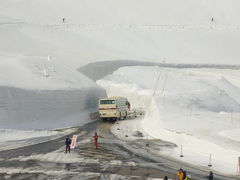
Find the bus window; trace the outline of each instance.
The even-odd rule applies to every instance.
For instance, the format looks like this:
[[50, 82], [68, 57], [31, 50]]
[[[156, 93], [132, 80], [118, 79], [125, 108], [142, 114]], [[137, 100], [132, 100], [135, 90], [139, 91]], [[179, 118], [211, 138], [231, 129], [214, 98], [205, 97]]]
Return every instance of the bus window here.
[[100, 100], [100, 104], [115, 104], [115, 100]]

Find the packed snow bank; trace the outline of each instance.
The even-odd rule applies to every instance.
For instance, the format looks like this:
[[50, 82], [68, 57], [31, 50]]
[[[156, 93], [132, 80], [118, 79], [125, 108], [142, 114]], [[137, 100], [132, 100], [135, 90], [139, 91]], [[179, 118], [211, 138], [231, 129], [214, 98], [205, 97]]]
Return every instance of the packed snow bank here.
[[97, 111], [98, 103], [98, 99], [105, 96], [105, 91], [88, 78], [75, 70], [70, 68], [63, 63], [49, 57], [42, 58], [40, 57], [25, 57], [13, 55], [7, 55], [2, 53], [0, 56], [0, 70], [1, 74], [0, 85], [0, 128], [3, 129], [47, 129], [74, 126], [83, 124], [91, 121], [90, 117], [90, 113]]
[[[202, 69], [177, 69], [153, 67], [142, 67], [125, 67], [118, 70], [97, 82], [101, 86], [105, 88], [109, 96], [117, 95], [120, 96], [126, 96], [130, 101], [133, 107], [140, 106], [145, 108], [146, 112], [144, 119], [137, 123], [141, 124], [139, 130], [149, 134], [154, 138], [171, 142], [179, 146], [171, 150], [167, 149], [160, 152], [162, 155], [166, 155], [180, 160], [180, 147], [182, 144], [184, 157], [182, 160], [196, 165], [206, 169], [209, 162], [210, 152], [212, 156], [212, 169], [220, 172], [224, 174], [236, 174], [237, 158], [240, 152], [239, 146], [240, 144], [239, 137], [240, 121], [239, 117], [240, 113], [240, 81], [238, 77], [240, 76], [240, 71], [236, 70]], [[125, 128], [132, 128], [131, 122], [128, 127], [125, 123]]]
[[78, 71], [79, 71], [95, 81], [100, 79], [109, 74], [111, 74], [115, 71], [121, 67], [130, 66], [155, 66], [173, 68], [183, 69], [184, 68], [204, 68], [229, 69], [238, 70], [240, 69], [240, 65], [222, 64], [187, 64], [167, 63], [148, 62], [129, 60], [115, 60], [113, 61], [100, 61], [88, 64], [79, 68]]

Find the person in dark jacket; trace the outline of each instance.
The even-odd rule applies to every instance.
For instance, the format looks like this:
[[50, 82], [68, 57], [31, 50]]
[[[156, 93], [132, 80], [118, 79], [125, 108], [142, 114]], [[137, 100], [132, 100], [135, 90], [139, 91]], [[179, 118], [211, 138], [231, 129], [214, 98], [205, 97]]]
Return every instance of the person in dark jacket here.
[[184, 180], [187, 176], [185, 169], [183, 172], [183, 178]]
[[67, 153], [67, 150], [70, 154], [70, 150], [71, 140], [68, 136], [65, 141], [66, 148], [65, 153]]
[[208, 176], [208, 180], [213, 180], [213, 173], [214, 172], [210, 171]]
[[165, 175], [164, 180], [168, 180], [168, 177], [166, 176]]

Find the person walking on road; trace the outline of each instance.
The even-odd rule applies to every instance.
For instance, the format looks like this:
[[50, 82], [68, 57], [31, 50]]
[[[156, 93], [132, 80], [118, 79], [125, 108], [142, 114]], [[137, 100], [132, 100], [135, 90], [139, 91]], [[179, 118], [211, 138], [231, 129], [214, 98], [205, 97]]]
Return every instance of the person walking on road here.
[[94, 143], [97, 150], [98, 148], [98, 139], [99, 137], [96, 131], [94, 137], [93, 135], [94, 141]]
[[183, 178], [184, 180], [187, 176], [186, 170], [184, 170], [183, 173]]
[[71, 140], [68, 136], [65, 141], [66, 148], [65, 153], [67, 153], [67, 150], [70, 154], [70, 150]]
[[210, 171], [208, 176], [208, 180], [213, 180], [213, 173], [214, 172]]
[[178, 171], [177, 176], [178, 176], [178, 180], [185, 180], [183, 178], [184, 174], [183, 173], [183, 169], [180, 168]]
[[188, 174], [184, 180], [192, 180], [191, 176], [189, 175]]

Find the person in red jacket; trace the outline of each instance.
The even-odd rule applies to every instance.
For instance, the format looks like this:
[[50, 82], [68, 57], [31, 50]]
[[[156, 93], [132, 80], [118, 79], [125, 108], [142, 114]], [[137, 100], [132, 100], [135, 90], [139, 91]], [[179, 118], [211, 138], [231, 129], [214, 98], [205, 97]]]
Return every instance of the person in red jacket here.
[[93, 135], [94, 141], [94, 143], [96, 147], [97, 150], [98, 148], [98, 139], [99, 137], [96, 131], [94, 137]]
[[127, 101], [128, 110], [130, 111], [130, 106], [131, 108], [130, 102]]

